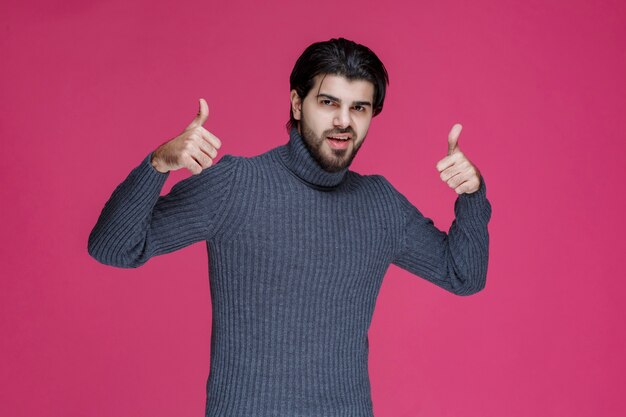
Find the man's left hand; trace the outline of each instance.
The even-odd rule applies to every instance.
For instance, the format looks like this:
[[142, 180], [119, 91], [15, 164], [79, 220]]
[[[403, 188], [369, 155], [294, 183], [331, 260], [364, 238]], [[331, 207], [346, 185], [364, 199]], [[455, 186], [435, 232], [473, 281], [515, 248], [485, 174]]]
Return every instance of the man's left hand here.
[[437, 163], [436, 167], [440, 174], [441, 179], [449, 185], [458, 194], [466, 193], [469, 194], [478, 190], [481, 182], [481, 176], [479, 171], [460, 150], [458, 146], [458, 138], [463, 126], [457, 123], [452, 128], [448, 136], [448, 155]]

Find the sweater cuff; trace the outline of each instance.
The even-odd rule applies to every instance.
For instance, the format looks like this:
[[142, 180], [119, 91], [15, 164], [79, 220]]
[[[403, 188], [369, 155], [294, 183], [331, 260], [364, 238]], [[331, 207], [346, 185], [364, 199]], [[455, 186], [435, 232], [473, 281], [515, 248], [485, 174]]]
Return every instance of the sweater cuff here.
[[156, 183], [162, 186], [165, 182], [169, 175], [169, 172], [163, 173], [159, 172], [152, 166], [151, 161], [152, 156], [153, 152], [150, 152], [142, 161], [140, 165], [135, 168], [137, 178], [143, 183], [143, 182], [147, 183], [145, 185]]
[[152, 157], [154, 151], [152, 151], [143, 160], [141, 165], [146, 165], [153, 170], [155, 174], [162, 176], [167, 177], [169, 173], [170, 172], [162, 173], [158, 171], [157, 171], [151, 163]]
[[160, 172], [155, 169], [150, 162], [152, 155], [151, 151], [141, 162], [137, 167], [131, 171], [128, 179], [131, 185], [130, 188], [134, 194], [139, 190], [157, 190], [160, 192], [170, 172]]
[[464, 193], [459, 195], [455, 203], [455, 214], [457, 218], [467, 219], [473, 221], [478, 221], [484, 224], [488, 223], [491, 216], [491, 205], [486, 196], [486, 187], [484, 177], [481, 177], [481, 182], [478, 190], [472, 193]]

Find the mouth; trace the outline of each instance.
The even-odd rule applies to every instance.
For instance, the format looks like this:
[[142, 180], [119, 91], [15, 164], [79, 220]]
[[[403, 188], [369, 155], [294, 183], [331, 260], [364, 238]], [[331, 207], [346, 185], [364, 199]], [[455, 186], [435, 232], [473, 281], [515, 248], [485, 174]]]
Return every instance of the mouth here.
[[336, 149], [346, 149], [351, 139], [351, 135], [346, 133], [347, 134], [334, 134], [330, 136], [326, 136], [326, 138], [329, 142], [331, 146], [332, 147]]

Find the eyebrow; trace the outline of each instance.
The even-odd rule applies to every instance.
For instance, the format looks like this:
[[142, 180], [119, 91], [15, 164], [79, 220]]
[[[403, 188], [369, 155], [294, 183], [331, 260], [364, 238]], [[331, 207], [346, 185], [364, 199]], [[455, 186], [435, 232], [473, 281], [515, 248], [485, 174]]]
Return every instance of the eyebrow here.
[[[322, 93], [321, 93], [317, 95], [317, 98], [323, 97], [331, 100], [338, 103], [341, 103], [341, 99], [338, 98], [328, 94]], [[352, 104], [354, 105], [367, 106], [371, 107], [373, 105], [368, 101], [354, 101]]]

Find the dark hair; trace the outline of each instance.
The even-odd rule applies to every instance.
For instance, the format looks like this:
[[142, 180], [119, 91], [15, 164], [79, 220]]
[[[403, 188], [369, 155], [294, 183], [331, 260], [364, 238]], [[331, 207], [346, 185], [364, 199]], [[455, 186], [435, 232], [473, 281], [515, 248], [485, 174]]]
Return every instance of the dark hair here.
[[[308, 46], [296, 62], [290, 76], [290, 90], [295, 90], [300, 98], [304, 99], [314, 85], [314, 77], [320, 74], [330, 74], [343, 76], [350, 80], [363, 80], [370, 81], [374, 86], [373, 113], [374, 117], [382, 111], [386, 88], [389, 83], [388, 74], [383, 64], [371, 50], [365, 46], [343, 38], [315, 43]], [[290, 106], [290, 119], [286, 126], [288, 131], [298, 125]]]

